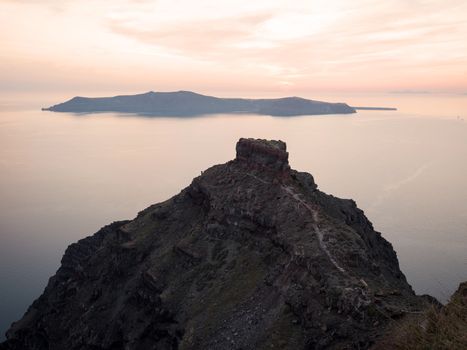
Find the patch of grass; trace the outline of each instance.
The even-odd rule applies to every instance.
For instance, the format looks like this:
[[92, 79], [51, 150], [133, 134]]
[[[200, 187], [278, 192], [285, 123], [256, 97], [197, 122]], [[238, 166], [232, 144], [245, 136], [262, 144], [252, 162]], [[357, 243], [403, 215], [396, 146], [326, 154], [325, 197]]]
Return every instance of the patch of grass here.
[[388, 349], [409, 350], [439, 350], [443, 349], [456, 350], [463, 350], [467, 349], [467, 282], [463, 282], [448, 304], [442, 308], [432, 307], [423, 314], [416, 317], [412, 317], [393, 327], [385, 337], [377, 344], [372, 348], [384, 350]]

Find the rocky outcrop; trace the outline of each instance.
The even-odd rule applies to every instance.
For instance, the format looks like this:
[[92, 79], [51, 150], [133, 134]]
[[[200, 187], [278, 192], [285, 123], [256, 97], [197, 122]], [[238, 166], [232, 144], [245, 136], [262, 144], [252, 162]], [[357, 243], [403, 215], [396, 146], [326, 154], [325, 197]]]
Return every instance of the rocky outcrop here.
[[241, 138], [236, 146], [236, 159], [246, 163], [250, 167], [255, 168], [269, 168], [275, 170], [279, 173], [288, 172], [290, 169], [288, 162], [288, 152], [286, 152], [286, 146], [284, 142], [280, 141], [271, 141], [261, 140], [245, 139]]
[[236, 159], [208, 169], [179, 194], [168, 200], [145, 209], [134, 220], [113, 223], [92, 236], [71, 245], [66, 251], [60, 268], [50, 280], [44, 292], [31, 306], [23, 318], [11, 326], [2, 349], [309, 349], [365, 349], [372, 345], [391, 321], [424, 308], [425, 300], [415, 295], [400, 269], [393, 247], [378, 233], [352, 200], [339, 199], [319, 191], [312, 175], [290, 169], [285, 144], [280, 141], [239, 139]]

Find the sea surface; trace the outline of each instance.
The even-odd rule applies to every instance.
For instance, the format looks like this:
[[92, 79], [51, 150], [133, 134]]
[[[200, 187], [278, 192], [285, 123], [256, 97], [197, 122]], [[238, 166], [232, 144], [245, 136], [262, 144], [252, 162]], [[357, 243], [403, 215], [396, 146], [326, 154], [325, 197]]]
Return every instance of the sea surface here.
[[295, 169], [312, 173], [321, 190], [340, 197], [354, 199], [385, 238], [391, 242], [397, 252], [402, 270], [417, 293], [427, 293], [445, 302], [461, 281], [467, 280], [467, 95], [406, 94], [312, 95], [306, 97], [332, 102], [346, 102], [354, 106], [398, 107], [398, 111], [361, 111], [353, 115], [278, 117], [250, 115], [216, 115], [185, 118], [163, 117], [152, 118], [141, 116], [108, 113], [81, 115], [40, 111], [42, 107], [61, 102], [74, 96], [9, 94], [0, 96], [0, 331], [2, 335], [12, 322], [20, 318], [34, 299], [41, 294], [49, 278], [57, 269], [64, 251], [69, 244], [91, 234], [112, 221], [133, 218], [143, 208], [175, 195], [203, 170], [215, 164], [223, 163], [235, 157], [235, 143], [241, 137], [280, 139], [287, 143], [291, 166]]

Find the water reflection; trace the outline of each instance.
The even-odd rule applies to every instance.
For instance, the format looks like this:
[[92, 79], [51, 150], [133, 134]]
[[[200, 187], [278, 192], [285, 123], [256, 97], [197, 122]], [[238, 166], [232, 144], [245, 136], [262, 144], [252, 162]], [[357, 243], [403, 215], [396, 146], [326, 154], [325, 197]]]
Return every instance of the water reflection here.
[[[19, 318], [31, 301], [40, 294], [49, 277], [56, 269], [66, 246], [112, 221], [134, 217], [139, 210], [176, 194], [205, 168], [234, 158], [234, 143], [241, 137], [253, 137], [283, 140], [287, 142], [292, 167], [313, 174], [321, 190], [346, 198], [354, 198], [385, 238], [392, 242], [398, 254], [402, 269], [418, 293], [430, 293], [444, 301], [461, 280], [467, 280], [467, 167], [467, 123], [455, 117], [466, 114], [466, 98], [439, 97], [440, 101], [427, 101], [434, 98], [426, 96], [417, 113], [412, 113], [406, 96], [398, 100], [390, 94], [385, 101], [382, 97], [368, 97], [367, 101], [348, 98], [349, 104], [396, 106], [400, 111], [361, 111], [357, 114], [285, 118], [250, 115], [221, 115], [190, 118], [139, 117], [108, 113], [76, 116], [64, 113], [41, 112], [38, 108], [18, 108], [14, 103], [0, 112], [0, 278], [0, 330], [4, 330], [12, 320]], [[449, 106], [449, 109], [432, 110], [433, 106]], [[418, 96], [412, 104], [420, 103]]]

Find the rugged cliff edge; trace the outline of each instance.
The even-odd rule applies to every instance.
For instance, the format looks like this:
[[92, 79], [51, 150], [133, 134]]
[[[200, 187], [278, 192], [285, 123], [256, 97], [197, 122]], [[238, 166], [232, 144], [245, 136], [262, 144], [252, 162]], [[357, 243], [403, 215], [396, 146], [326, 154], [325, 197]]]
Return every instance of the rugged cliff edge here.
[[207, 169], [179, 194], [168, 200], [145, 209], [133, 220], [112, 223], [93, 235], [69, 246], [63, 257], [61, 266], [40, 297], [32, 304], [23, 318], [11, 326], [2, 349], [329, 349], [365, 349], [372, 345], [391, 321], [425, 308], [426, 300], [415, 295], [400, 269], [393, 247], [378, 233], [352, 200], [339, 199], [319, 191], [311, 174], [290, 170], [285, 143], [278, 141], [239, 139], [236, 159]]
[[423, 350], [430, 349], [463, 350], [467, 349], [467, 282], [463, 282], [459, 286], [457, 290], [451, 297], [449, 302], [444, 306], [434, 305], [422, 313], [412, 314], [411, 317], [407, 317], [399, 322], [394, 322], [392, 327], [387, 330], [385, 335], [372, 347], [372, 350]]
[[176, 116], [189, 116], [207, 114], [230, 113], [247, 113], [280, 116], [338, 114], [356, 113], [355, 109], [344, 103], [332, 103], [317, 101], [296, 97], [290, 97], [270, 99], [221, 98], [203, 95], [188, 91], [164, 92], [150, 92], [142, 94], [95, 98], [75, 97], [66, 102], [42, 109], [57, 112], [91, 113], [98, 112], [111, 112], [134, 113], [149, 115]]

